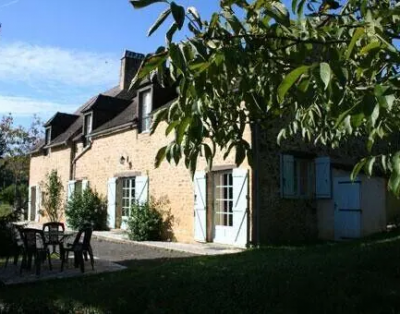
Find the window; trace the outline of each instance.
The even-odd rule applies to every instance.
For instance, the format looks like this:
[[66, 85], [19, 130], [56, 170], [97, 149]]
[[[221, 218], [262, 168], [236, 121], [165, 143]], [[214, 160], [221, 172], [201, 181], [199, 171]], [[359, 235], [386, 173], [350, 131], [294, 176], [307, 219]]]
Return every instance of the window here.
[[92, 131], [92, 113], [91, 113], [84, 115], [84, 137], [83, 142], [84, 140], [84, 144], [85, 148], [87, 146], [89, 142], [88, 140], [88, 136]]
[[225, 171], [223, 172], [218, 172], [214, 174], [214, 189], [215, 193], [214, 202], [214, 224], [217, 226], [233, 226], [233, 179], [231, 171]]
[[[49, 145], [51, 141], [51, 127], [47, 127], [45, 131], [45, 146]], [[48, 148], [46, 149], [45, 150], [45, 155], [48, 155], [50, 151], [50, 149]]]
[[282, 197], [289, 198], [310, 198], [314, 197], [315, 185], [314, 160], [312, 159], [298, 158], [291, 155], [281, 155], [281, 191]]
[[143, 132], [147, 132], [150, 130], [151, 122], [151, 115], [150, 115], [152, 108], [152, 104], [151, 89], [144, 91], [139, 94], [140, 112], [140, 117], [141, 131]]
[[122, 217], [126, 217], [130, 216], [130, 209], [134, 203], [135, 201], [135, 179], [136, 178], [133, 177], [129, 178], [124, 178], [122, 181]]

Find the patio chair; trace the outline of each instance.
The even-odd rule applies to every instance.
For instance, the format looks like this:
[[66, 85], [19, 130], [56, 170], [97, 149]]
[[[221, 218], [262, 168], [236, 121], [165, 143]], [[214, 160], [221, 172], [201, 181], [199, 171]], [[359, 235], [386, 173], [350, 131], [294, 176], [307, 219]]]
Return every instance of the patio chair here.
[[40, 274], [41, 263], [45, 261], [47, 256], [50, 270], [52, 270], [52, 267], [50, 255], [50, 251], [45, 243], [43, 231], [41, 230], [30, 228], [20, 229], [21, 236], [23, 243], [23, 258], [21, 264], [20, 273], [22, 273], [22, 269], [25, 268], [30, 269], [33, 256], [36, 270], [36, 275]]
[[94, 262], [93, 251], [90, 243], [93, 230], [91, 226], [86, 226], [80, 230], [77, 235], [73, 243], [62, 245], [60, 247], [62, 257], [61, 270], [63, 272], [65, 261], [69, 261], [68, 260], [69, 251], [74, 253], [74, 263], [75, 267], [80, 267], [82, 274], [84, 271], [84, 260], [87, 260], [87, 254], [89, 254], [92, 268], [94, 271]]
[[[49, 246], [51, 245], [53, 249], [51, 253], [52, 254], [57, 253], [56, 250], [56, 246], [60, 246], [64, 236], [65, 228], [63, 223], [59, 222], [50, 222], [44, 224], [42, 229], [44, 233], [45, 244]], [[60, 255], [60, 260], [61, 258], [61, 253]]]
[[12, 256], [13, 258], [13, 262], [16, 266], [20, 255], [24, 254], [23, 253], [24, 248], [23, 247], [23, 243], [19, 229], [21, 228], [17, 226], [10, 223], [7, 229], [10, 233], [10, 238], [11, 242], [9, 244], [7, 248], [5, 248], [7, 255], [5, 261], [4, 267], [8, 267], [9, 260]]

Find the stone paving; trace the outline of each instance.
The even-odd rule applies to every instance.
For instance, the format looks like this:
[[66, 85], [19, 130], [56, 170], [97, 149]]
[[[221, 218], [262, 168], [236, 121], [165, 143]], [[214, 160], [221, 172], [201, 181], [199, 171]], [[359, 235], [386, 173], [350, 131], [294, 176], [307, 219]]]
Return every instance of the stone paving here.
[[56, 279], [90, 275], [122, 270], [127, 268], [127, 266], [133, 266], [139, 264], [169, 260], [175, 258], [185, 258], [195, 256], [191, 254], [156, 248], [130, 243], [119, 243], [93, 239], [92, 243], [95, 259], [95, 268], [93, 271], [89, 261], [85, 262], [85, 272], [83, 275], [79, 268], [74, 268], [72, 256], [69, 262], [61, 273], [61, 267], [60, 260], [53, 255], [52, 263], [53, 269], [50, 271], [47, 261], [41, 265], [41, 273], [37, 277], [33, 266], [31, 270], [23, 270], [21, 275], [19, 271], [20, 261], [17, 266], [14, 266], [11, 260], [7, 268], [0, 264], [0, 283], [8, 285], [33, 282], [52, 279]]

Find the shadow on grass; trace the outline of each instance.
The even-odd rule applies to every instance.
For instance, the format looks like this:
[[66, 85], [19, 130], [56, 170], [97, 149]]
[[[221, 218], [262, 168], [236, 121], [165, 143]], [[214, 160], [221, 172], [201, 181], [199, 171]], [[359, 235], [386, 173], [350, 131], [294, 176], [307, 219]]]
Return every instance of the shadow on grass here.
[[299, 247], [272, 247], [249, 250], [238, 254], [221, 256], [142, 260], [122, 260], [117, 262], [130, 268], [120, 272], [77, 278], [0, 288], [0, 299], [5, 313], [186, 313], [238, 312], [243, 313], [345, 313], [394, 313], [400, 311], [400, 244], [399, 231], [360, 241]]

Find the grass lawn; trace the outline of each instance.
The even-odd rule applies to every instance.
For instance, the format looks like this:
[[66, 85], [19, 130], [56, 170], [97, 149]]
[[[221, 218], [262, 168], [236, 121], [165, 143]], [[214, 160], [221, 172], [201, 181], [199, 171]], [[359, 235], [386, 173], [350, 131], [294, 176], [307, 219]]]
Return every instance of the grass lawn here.
[[363, 241], [340, 244], [327, 244], [304, 247], [267, 247], [234, 255], [211, 257], [203, 257], [147, 263], [129, 262], [130, 269], [121, 272], [82, 278], [58, 280], [18, 286], [0, 287], [0, 311], [12, 313], [201, 313], [223, 312], [244, 313], [400, 313], [400, 232], [395, 232]]

